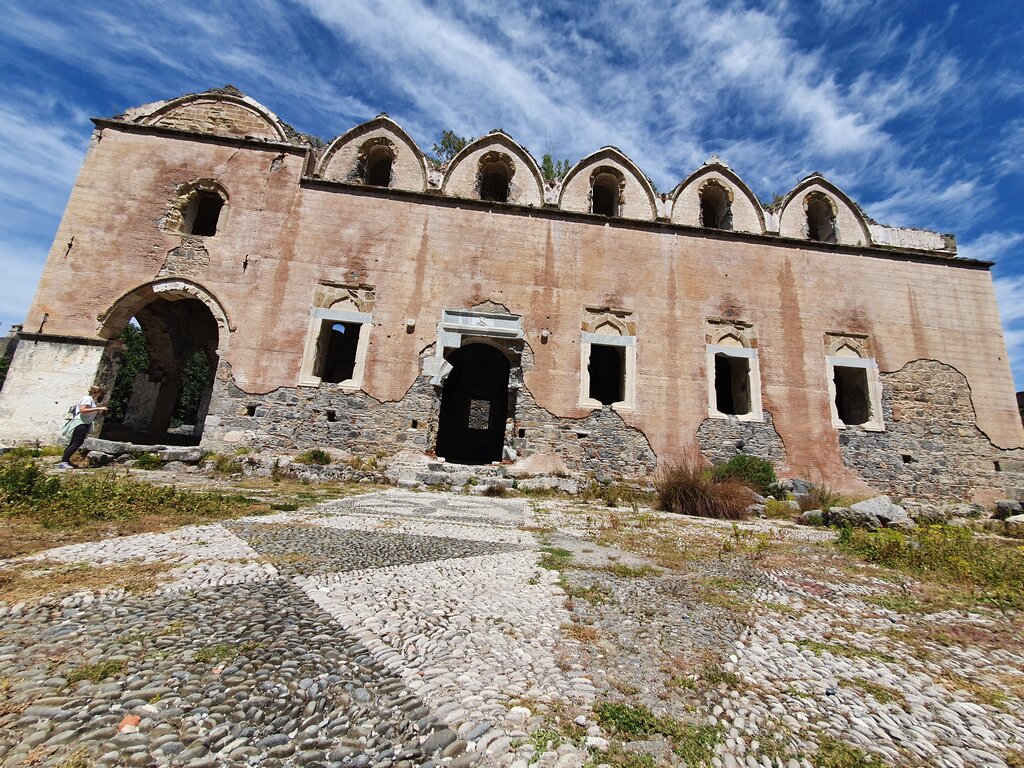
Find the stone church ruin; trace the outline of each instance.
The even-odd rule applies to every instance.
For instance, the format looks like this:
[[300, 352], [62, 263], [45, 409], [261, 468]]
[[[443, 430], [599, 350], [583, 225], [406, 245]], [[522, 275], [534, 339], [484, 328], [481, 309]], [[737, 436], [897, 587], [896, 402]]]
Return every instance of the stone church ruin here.
[[[560, 181], [546, 181], [532, 155], [500, 129], [474, 140], [439, 168], [391, 118], [381, 114], [324, 145], [295, 131], [263, 106], [229, 87], [135, 108], [113, 118], [98, 120], [0, 393], [0, 441], [53, 443], [63, 408], [95, 383], [111, 388], [122, 362], [121, 333], [133, 319], [145, 334], [150, 361], [135, 377], [123, 422], [103, 424], [103, 433], [153, 443], [175, 440], [221, 450], [242, 446], [282, 452], [317, 447], [387, 455], [409, 450], [467, 464], [508, 462], [574, 473], [641, 478], [697, 449], [715, 461], [743, 452], [771, 459], [783, 475], [824, 478], [837, 487], [864, 487], [906, 495], [984, 500], [1003, 496], [1024, 461], [1024, 439], [988, 263], [958, 257], [953, 236], [878, 224], [820, 173], [803, 178], [779, 203], [766, 208], [728, 165], [714, 156], [667, 193], [658, 193], [642, 170], [615, 147], [603, 147], [577, 162]], [[169, 430], [185, 364], [199, 354], [213, 372], [191, 430]]]

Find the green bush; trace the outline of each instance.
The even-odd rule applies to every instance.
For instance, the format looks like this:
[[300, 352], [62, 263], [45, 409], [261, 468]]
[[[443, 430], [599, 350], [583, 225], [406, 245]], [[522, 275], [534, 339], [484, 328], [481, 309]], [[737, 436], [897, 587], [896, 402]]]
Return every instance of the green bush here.
[[135, 465], [137, 468], [146, 470], [151, 469], [159, 469], [163, 467], [165, 462], [160, 459], [156, 454], [150, 452], [146, 452], [139, 455], [135, 458]]
[[294, 462], [309, 465], [328, 465], [332, 462], [330, 454], [323, 450], [318, 448], [309, 449], [297, 455], [294, 459]]
[[1024, 551], [976, 535], [969, 529], [955, 526], [934, 525], [923, 526], [906, 533], [893, 529], [884, 529], [874, 532], [851, 528], [842, 528], [836, 545], [842, 550], [883, 566], [906, 571], [924, 580], [946, 586], [956, 586], [965, 590], [970, 597], [1005, 608], [1024, 608]]
[[777, 478], [772, 463], [765, 459], [744, 454], [739, 454], [734, 456], [727, 461], [714, 467], [713, 472], [717, 478], [734, 478], [747, 484], [763, 496], [771, 495], [778, 496]]
[[753, 501], [750, 488], [738, 479], [731, 477], [717, 477], [711, 470], [706, 468], [696, 459], [689, 459], [679, 464], [666, 467], [658, 472], [655, 481], [658, 504], [661, 509], [674, 513], [721, 519], [735, 520], [746, 519], [748, 515], [747, 508]]

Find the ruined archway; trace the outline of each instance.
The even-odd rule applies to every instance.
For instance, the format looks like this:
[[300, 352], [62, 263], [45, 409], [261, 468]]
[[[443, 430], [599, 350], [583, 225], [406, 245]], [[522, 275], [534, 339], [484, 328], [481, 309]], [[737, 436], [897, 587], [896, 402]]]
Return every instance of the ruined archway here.
[[137, 327], [144, 340], [144, 351], [140, 362], [133, 366], [121, 364], [124, 353], [123, 345], [116, 341], [112, 344], [106, 384], [114, 393], [121, 392], [126, 402], [103, 423], [102, 438], [145, 444], [198, 444], [206, 418], [222, 346], [222, 335], [226, 336], [227, 320], [220, 306], [208, 293], [192, 283], [160, 281], [137, 289], [122, 297], [101, 319], [100, 335], [109, 339], [122, 339], [129, 324]]
[[453, 463], [474, 464], [485, 464], [502, 459], [506, 421], [508, 415], [510, 359], [493, 345], [477, 342], [449, 351], [445, 360], [453, 367], [443, 382], [436, 451], [438, 455]]

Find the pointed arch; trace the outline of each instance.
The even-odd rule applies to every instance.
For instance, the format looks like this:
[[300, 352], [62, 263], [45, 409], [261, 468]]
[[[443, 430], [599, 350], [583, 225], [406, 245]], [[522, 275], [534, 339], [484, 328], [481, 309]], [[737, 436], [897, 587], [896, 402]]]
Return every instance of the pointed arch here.
[[732, 230], [760, 234], [765, 233], [765, 221], [764, 210], [756, 196], [735, 172], [727, 164], [717, 161], [709, 161], [685, 178], [671, 194], [672, 204], [671, 219], [673, 223], [691, 226], [702, 226], [701, 211], [701, 194], [706, 184], [716, 182], [724, 187], [731, 195], [730, 199]]
[[835, 242], [843, 245], [868, 246], [872, 244], [867, 221], [859, 206], [840, 189], [819, 173], [814, 173], [800, 181], [785, 197], [779, 209], [779, 234], [784, 237], [806, 240], [814, 239], [808, 231], [807, 206], [816, 199], [826, 199], [835, 213]]
[[498, 171], [497, 164], [507, 164], [508, 186], [507, 203], [537, 207], [542, 206], [544, 201], [542, 176], [539, 166], [529, 152], [504, 131], [495, 130], [471, 142], [451, 159], [441, 185], [442, 192], [448, 196], [475, 199], [482, 199], [483, 183], [489, 168]]
[[412, 138], [400, 125], [386, 114], [380, 114], [374, 118], [354, 127], [331, 141], [316, 164], [314, 175], [324, 179], [354, 183], [368, 183], [367, 164], [374, 152], [391, 152], [390, 183], [374, 185], [419, 192], [425, 191], [427, 187], [426, 157]]
[[262, 104], [239, 92], [209, 91], [201, 93], [186, 95], [157, 105], [155, 109], [144, 113], [136, 121], [148, 125], [156, 125], [199, 133], [239, 138], [254, 138], [272, 141], [288, 141], [288, 134], [281, 120]]
[[619, 213], [622, 217], [643, 220], [654, 220], [657, 216], [656, 194], [650, 181], [635, 163], [618, 148], [606, 146], [583, 158], [568, 172], [563, 180], [558, 205], [562, 210], [589, 213], [593, 210], [592, 185], [602, 174], [597, 172], [602, 166], [621, 174], [623, 182], [617, 203]]

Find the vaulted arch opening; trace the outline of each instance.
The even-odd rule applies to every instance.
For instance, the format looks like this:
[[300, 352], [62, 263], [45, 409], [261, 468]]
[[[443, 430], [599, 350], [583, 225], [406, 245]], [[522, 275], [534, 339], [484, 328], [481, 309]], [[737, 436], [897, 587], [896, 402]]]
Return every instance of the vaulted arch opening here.
[[[214, 314], [204, 301], [190, 295], [150, 293], [147, 301], [138, 306], [140, 296], [131, 294], [121, 301], [128, 307], [110, 313], [110, 322], [102, 330], [103, 335], [117, 340], [113, 346], [116, 372], [111, 388], [110, 407], [100, 437], [142, 444], [199, 444], [209, 406], [217, 366], [220, 329]], [[125, 321], [125, 311], [132, 313]]]
[[726, 230], [733, 230], [730, 193], [722, 184], [712, 181], [706, 184], [700, 191], [700, 201], [701, 225], [706, 228]]
[[390, 187], [392, 179], [392, 169], [394, 161], [394, 154], [388, 146], [382, 145], [375, 145], [367, 153], [365, 164], [365, 183], [372, 186], [385, 187]]
[[805, 200], [807, 237], [811, 240], [824, 243], [836, 243], [838, 234], [836, 219], [836, 212], [834, 204], [827, 196], [819, 192], [813, 192]]
[[484, 200], [503, 203], [508, 202], [510, 185], [512, 176], [512, 170], [507, 162], [501, 159], [482, 163], [480, 168], [479, 179], [480, 198]]

